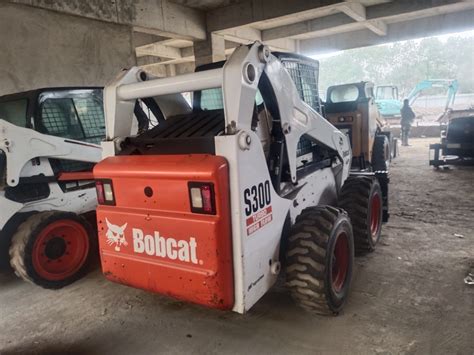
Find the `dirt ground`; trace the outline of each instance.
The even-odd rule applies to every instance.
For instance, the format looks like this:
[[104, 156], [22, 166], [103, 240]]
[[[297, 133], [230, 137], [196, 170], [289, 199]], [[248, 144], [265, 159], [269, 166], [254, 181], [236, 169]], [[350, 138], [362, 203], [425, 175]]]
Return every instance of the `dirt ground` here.
[[0, 354], [22, 353], [49, 354], [62, 353], [119, 354], [185, 353], [198, 354], [337, 354], [342, 353], [369, 354], [474, 354], [474, 287], [465, 285], [463, 280], [470, 269], [474, 269], [474, 168], [457, 168], [436, 171], [428, 166], [428, 144], [436, 139], [417, 139], [408, 147], [402, 147], [401, 156], [392, 162], [391, 191], [391, 221], [384, 226], [381, 242], [374, 253], [357, 259], [354, 283], [348, 304], [340, 315], [332, 318], [312, 316], [297, 308], [282, 287], [275, 287], [246, 315], [211, 310], [183, 303], [106, 281], [97, 269], [82, 280], [60, 291], [44, 290], [19, 280], [10, 274], [0, 275]]

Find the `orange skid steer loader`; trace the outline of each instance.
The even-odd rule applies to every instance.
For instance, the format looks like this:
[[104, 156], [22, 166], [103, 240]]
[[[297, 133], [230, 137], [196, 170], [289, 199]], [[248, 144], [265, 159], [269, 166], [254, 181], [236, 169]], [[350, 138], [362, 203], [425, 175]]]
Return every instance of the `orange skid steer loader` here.
[[[105, 276], [113, 281], [210, 307], [245, 313], [269, 290], [284, 269], [287, 284], [295, 301], [307, 310], [321, 314], [338, 314], [347, 299], [352, 277], [354, 246], [351, 218], [360, 219], [368, 226], [364, 238], [372, 238], [371, 225], [381, 225], [381, 205], [372, 204], [376, 175], [367, 172], [362, 176], [351, 176], [351, 186], [358, 183], [365, 199], [365, 212], [350, 217], [339, 205], [339, 196], [344, 195], [345, 181], [349, 178], [352, 156], [348, 138], [302, 100], [288, 71], [266, 46], [257, 42], [252, 45], [238, 47], [223, 66], [170, 78], [150, 80], [137, 67], [124, 72], [105, 89], [106, 139], [102, 144], [104, 159], [94, 169], [98, 199], [97, 217], [102, 268]], [[134, 101], [143, 98], [153, 98], [160, 109], [156, 126], [137, 136], [130, 136]], [[192, 108], [184, 101], [182, 93], [192, 92]]]

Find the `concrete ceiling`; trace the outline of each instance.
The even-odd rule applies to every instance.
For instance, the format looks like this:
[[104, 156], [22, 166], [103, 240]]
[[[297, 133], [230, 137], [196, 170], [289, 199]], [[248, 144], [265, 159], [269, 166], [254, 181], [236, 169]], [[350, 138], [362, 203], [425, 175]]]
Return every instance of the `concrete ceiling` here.
[[171, 0], [171, 2], [195, 9], [207, 11], [208, 10], [224, 7], [229, 5], [238, 3], [240, 1], [238, 0]]
[[[173, 0], [178, 4], [203, 10], [206, 14], [206, 24], [208, 33], [222, 37], [226, 43], [226, 54], [230, 53], [234, 45], [260, 40], [279, 50], [299, 51], [305, 54], [315, 54], [320, 52], [341, 50], [413, 38], [417, 38], [449, 32], [454, 32], [474, 28], [474, 0], [465, 1], [459, 0], [436, 0], [398, 1], [376, 0], [344, 1], [275, 1], [265, 0], [255, 1], [217, 0], [213, 1]], [[158, 50], [154, 53], [161, 59], [156, 66], [176, 64], [196, 60], [191, 51], [187, 51], [186, 56], [177, 56], [173, 59], [161, 60], [163, 52]], [[146, 68], [150, 70], [155, 66], [149, 63]], [[141, 55], [142, 48], [138, 47], [137, 55]], [[185, 42], [180, 49], [185, 49]], [[190, 48], [193, 42], [188, 42]], [[151, 51], [146, 53], [153, 55]]]
[[104, 21], [129, 25], [133, 28], [138, 62], [157, 75], [169, 75], [193, 69], [195, 60], [199, 63], [223, 59], [239, 44], [261, 40], [273, 49], [288, 51], [298, 51], [304, 54], [341, 50], [465, 30], [474, 29], [474, 0], [422, 0], [410, 1], [360, 0], [343, 1], [327, 0], [161, 0], [90, 0], [86, 2], [79, 0], [60, 1], [56, 0], [10, 0], [16, 3], [59, 11]]

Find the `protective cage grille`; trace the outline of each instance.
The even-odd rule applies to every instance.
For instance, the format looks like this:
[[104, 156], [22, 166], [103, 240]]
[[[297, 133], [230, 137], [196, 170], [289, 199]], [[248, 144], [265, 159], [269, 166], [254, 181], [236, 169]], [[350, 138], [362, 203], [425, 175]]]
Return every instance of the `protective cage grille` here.
[[[300, 60], [298, 61], [288, 60], [284, 58], [280, 58], [283, 65], [289, 73], [297, 89], [301, 99], [313, 108], [316, 112], [321, 113], [321, 107], [318, 89], [318, 66], [317, 62], [313, 63], [307, 63]], [[297, 157], [307, 154], [313, 151], [313, 149], [316, 144], [306, 137], [302, 136], [299, 141], [297, 147]]]
[[313, 63], [307, 62], [296, 62], [282, 58], [282, 63], [289, 73], [295, 84], [301, 99], [313, 108], [316, 112], [321, 113], [321, 106], [318, 89], [318, 67], [317, 62]]

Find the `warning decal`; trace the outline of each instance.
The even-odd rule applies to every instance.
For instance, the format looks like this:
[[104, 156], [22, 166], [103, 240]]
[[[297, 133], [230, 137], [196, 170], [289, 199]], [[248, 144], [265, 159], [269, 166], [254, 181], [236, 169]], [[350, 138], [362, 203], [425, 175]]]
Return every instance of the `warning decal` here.
[[272, 221], [272, 208], [273, 207], [269, 206], [264, 209], [247, 218], [246, 221], [247, 231], [247, 235], [250, 235], [257, 231], [261, 228], [266, 225]]

